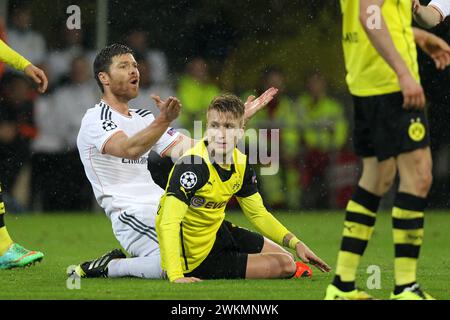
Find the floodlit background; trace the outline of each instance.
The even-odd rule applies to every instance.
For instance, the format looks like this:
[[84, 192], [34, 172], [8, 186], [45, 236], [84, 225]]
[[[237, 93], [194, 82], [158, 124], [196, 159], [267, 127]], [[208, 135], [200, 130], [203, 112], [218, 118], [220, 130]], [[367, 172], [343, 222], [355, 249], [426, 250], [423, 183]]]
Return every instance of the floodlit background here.
[[[141, 73], [141, 95], [130, 105], [157, 111], [149, 98], [151, 92], [166, 97], [174, 94], [181, 99], [184, 107], [183, 114], [174, 126], [191, 130], [193, 120], [201, 120], [211, 98], [222, 92], [232, 92], [245, 99], [248, 95], [261, 93], [271, 85], [281, 89], [278, 98], [248, 124], [252, 128], [280, 129], [280, 171], [276, 176], [259, 176], [261, 190], [269, 208], [292, 210], [343, 209], [359, 176], [359, 163], [352, 150], [352, 104], [344, 81], [345, 73], [340, 42], [341, 36], [339, 1], [274, 0], [222, 1], [199, 0], [165, 1], [126, 1], [0, 0], [0, 37], [33, 63], [45, 69], [50, 81], [50, 91], [38, 97], [27, 81], [4, 66], [0, 66], [0, 180], [3, 184], [8, 212], [97, 211], [91, 188], [85, 177], [76, 147], [76, 137], [83, 113], [100, 99], [100, 93], [93, 78], [92, 63], [97, 52], [106, 45], [115, 42], [126, 43], [135, 50]], [[448, 70], [438, 73], [430, 62], [420, 54], [422, 78], [428, 96], [435, 178], [430, 203], [435, 208], [449, 207], [450, 136], [447, 124], [450, 118], [450, 79]], [[432, 31], [450, 41], [449, 23], [445, 22]], [[68, 25], [75, 26], [79, 17], [80, 29], [69, 30]]]

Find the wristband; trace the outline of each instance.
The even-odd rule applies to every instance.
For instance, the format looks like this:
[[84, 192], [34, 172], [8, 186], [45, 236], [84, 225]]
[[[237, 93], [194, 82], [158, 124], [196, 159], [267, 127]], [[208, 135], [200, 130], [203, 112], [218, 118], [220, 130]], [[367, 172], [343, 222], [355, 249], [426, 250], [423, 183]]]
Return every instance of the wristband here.
[[289, 242], [289, 248], [293, 249], [294, 250], [296, 249], [296, 245], [301, 241], [296, 237], [294, 236]]

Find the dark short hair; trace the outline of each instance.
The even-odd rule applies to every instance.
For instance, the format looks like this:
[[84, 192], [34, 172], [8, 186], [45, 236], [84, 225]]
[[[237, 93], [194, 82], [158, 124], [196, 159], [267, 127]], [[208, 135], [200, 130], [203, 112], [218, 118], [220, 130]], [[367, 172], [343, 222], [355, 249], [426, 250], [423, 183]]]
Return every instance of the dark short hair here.
[[236, 96], [232, 94], [223, 94], [214, 98], [210, 104], [208, 108], [208, 112], [214, 110], [215, 110], [221, 113], [231, 113], [237, 120], [243, 117], [245, 112], [245, 108], [244, 104], [242, 100]]
[[93, 67], [94, 71], [94, 76], [102, 92], [104, 92], [103, 86], [98, 76], [100, 72], [108, 72], [111, 65], [114, 57], [127, 54], [134, 54], [133, 50], [127, 46], [122, 44], [115, 43], [108, 46], [101, 50], [101, 52], [96, 56]]

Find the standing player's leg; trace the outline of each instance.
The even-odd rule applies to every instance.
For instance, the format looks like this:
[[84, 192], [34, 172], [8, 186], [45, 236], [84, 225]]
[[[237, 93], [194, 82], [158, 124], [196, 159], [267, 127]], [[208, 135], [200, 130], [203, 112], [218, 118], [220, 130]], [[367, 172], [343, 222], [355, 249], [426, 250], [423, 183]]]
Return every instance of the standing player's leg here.
[[391, 187], [396, 174], [396, 165], [394, 157], [380, 162], [374, 157], [363, 159], [363, 171], [362, 176], [352, 198], [347, 205], [342, 242], [340, 251], [338, 255], [336, 270], [336, 274], [332, 284], [327, 289], [326, 299], [372, 299], [367, 293], [357, 290], [355, 284], [357, 269], [373, 232], [376, 220], [376, 216], [381, 198]]
[[5, 206], [2, 197], [2, 192], [0, 186], [0, 269], [9, 269], [17, 267], [23, 267], [34, 263], [43, 259], [43, 253], [35, 251], [30, 251], [17, 244], [13, 243], [12, 239], [10, 237], [6, 227], [4, 218], [5, 214]]
[[427, 294], [422, 292], [416, 282], [417, 264], [424, 234], [424, 211], [427, 205], [427, 198], [432, 182], [432, 160], [430, 148], [429, 147], [398, 155], [397, 162], [400, 178], [400, 183], [398, 192], [395, 199], [394, 206], [392, 214], [393, 218], [393, 233], [395, 248], [395, 288], [391, 298], [395, 299], [427, 299], [432, 298]]

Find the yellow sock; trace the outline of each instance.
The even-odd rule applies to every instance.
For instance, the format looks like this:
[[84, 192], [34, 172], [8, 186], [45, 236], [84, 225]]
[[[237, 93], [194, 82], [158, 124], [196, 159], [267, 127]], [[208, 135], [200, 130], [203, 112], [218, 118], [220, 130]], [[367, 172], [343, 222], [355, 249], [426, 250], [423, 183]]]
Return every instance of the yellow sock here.
[[426, 199], [420, 198], [404, 193], [398, 193], [395, 200], [393, 212], [393, 233], [395, 249], [395, 277], [396, 291], [400, 292], [402, 287], [416, 283], [417, 264], [424, 234], [424, 210], [426, 206]]
[[341, 247], [338, 257], [336, 269], [336, 275], [333, 281], [334, 285], [341, 290], [346, 292], [354, 290], [355, 286], [356, 273], [358, 266], [373, 232], [376, 219], [376, 213], [378, 209], [380, 198], [358, 186], [352, 199], [348, 204], [343, 236]]
[[4, 254], [9, 248], [13, 242], [11, 238], [10, 237], [5, 225], [4, 220], [5, 208], [2, 197], [1, 188], [0, 189], [0, 256]]

